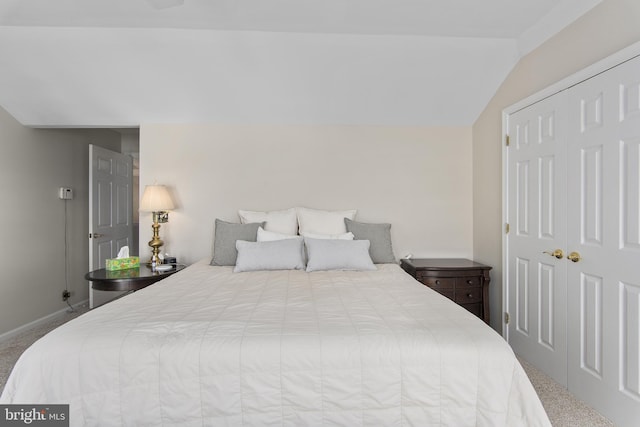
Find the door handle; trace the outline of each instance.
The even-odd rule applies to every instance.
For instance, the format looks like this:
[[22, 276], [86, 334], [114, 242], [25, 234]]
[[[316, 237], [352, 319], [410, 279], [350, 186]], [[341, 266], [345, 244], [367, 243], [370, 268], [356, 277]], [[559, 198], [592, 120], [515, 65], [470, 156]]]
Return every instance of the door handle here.
[[558, 259], [562, 259], [564, 255], [563, 251], [561, 249], [557, 249], [552, 252], [547, 251], [543, 251], [544, 254], [548, 254], [548, 255], [556, 257]]
[[575, 263], [579, 262], [582, 259], [579, 253], [574, 251], [575, 252], [571, 252], [567, 257], [568, 260], [570, 260]]
[[104, 236], [103, 234], [97, 233], [93, 233], [89, 236], [91, 237], [95, 239], [95, 238], [99, 238]]

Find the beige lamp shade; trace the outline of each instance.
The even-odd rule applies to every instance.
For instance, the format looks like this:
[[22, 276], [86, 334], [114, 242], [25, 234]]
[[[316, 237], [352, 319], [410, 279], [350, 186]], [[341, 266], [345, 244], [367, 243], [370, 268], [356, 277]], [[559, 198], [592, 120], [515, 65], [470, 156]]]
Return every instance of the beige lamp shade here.
[[140, 204], [140, 210], [147, 212], [158, 212], [171, 210], [175, 207], [168, 190], [164, 185], [146, 185]]

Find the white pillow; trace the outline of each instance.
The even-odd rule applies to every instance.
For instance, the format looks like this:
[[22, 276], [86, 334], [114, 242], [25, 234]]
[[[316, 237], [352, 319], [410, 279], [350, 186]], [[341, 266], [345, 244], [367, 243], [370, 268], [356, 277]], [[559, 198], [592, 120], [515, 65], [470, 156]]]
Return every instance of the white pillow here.
[[259, 226], [257, 233], [257, 237], [256, 239], [258, 242], [273, 241], [288, 239], [293, 239], [300, 238], [300, 236], [294, 235], [285, 234], [271, 231], [267, 231], [260, 227]]
[[326, 239], [349, 240], [354, 240], [355, 236], [352, 232], [349, 232], [341, 234], [320, 234], [304, 232], [300, 234], [304, 237], [319, 239]]
[[297, 207], [297, 219], [299, 226], [299, 231], [301, 235], [304, 233], [310, 233], [328, 235], [336, 235], [343, 234], [347, 232], [344, 220], [346, 218], [354, 220], [357, 210], [333, 211], [328, 211]]
[[238, 211], [241, 223], [245, 224], [258, 222], [259, 223], [266, 222], [265, 230], [290, 235], [296, 235], [298, 231], [298, 226], [296, 208], [291, 208], [286, 210], [265, 212], [241, 210]]
[[301, 270], [305, 268], [303, 256], [303, 238], [299, 236], [293, 239], [287, 239], [274, 241], [258, 242], [252, 242], [240, 240], [236, 241], [236, 247], [238, 254], [235, 267], [234, 272], [256, 271], [267, 270]]
[[352, 240], [322, 239], [304, 238], [308, 258], [306, 272], [333, 270], [349, 270], [354, 271], [377, 270], [370, 257], [369, 252], [370, 241], [366, 240]]

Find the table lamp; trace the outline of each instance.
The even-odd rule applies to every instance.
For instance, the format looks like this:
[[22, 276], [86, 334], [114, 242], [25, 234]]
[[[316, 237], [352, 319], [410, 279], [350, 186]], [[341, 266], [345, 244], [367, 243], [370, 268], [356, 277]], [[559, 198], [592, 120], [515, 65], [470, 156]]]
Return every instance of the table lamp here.
[[174, 204], [167, 188], [163, 185], [146, 185], [144, 191], [140, 204], [140, 211], [148, 212], [152, 212], [153, 216], [153, 222], [152, 226], [153, 232], [153, 238], [148, 243], [152, 250], [152, 256], [147, 264], [152, 264], [154, 260], [158, 264], [160, 263], [159, 254], [164, 242], [160, 239], [159, 234], [160, 223], [166, 223], [168, 220], [168, 211], [174, 208]]

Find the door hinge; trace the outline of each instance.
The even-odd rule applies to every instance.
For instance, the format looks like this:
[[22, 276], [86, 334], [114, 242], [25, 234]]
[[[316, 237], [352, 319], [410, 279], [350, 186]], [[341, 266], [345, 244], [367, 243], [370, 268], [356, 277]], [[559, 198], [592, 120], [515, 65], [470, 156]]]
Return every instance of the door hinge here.
[[510, 146], [510, 139], [509, 135], [505, 135], [505, 143], [507, 147]]
[[505, 324], [509, 324], [510, 320], [510, 316], [508, 312], [505, 312], [504, 315], [504, 320]]
[[508, 234], [510, 231], [510, 227], [509, 223], [506, 223], [505, 226], [505, 234]]

